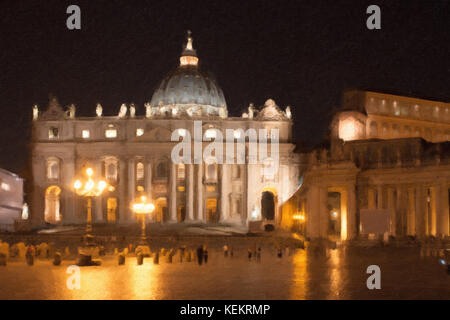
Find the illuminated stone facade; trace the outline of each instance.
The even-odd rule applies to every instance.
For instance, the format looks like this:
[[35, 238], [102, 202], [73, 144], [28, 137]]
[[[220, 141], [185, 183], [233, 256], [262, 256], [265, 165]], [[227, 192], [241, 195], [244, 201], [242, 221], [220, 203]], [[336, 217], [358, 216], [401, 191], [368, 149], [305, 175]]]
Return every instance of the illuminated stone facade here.
[[[155, 222], [178, 222], [223, 223], [247, 228], [251, 221], [277, 224], [281, 218], [279, 208], [282, 202], [291, 197], [298, 187], [298, 175], [297, 156], [293, 152], [291, 110], [283, 111], [270, 98], [259, 112], [251, 105], [248, 112], [241, 117], [229, 117], [224, 96], [218, 84], [199, 69], [197, 56], [189, 36], [178, 67], [165, 78], [154, 92], [151, 102], [145, 105], [145, 115], [137, 115], [135, 105], [121, 105], [118, 116], [103, 116], [103, 107], [97, 104], [95, 117], [77, 117], [75, 106], [69, 106], [65, 112], [55, 97], [51, 98], [48, 108], [41, 114], [37, 106], [33, 109], [32, 164], [34, 189], [32, 197], [31, 218], [34, 225], [84, 223], [86, 219], [85, 200], [74, 194], [73, 183], [85, 167], [93, 167], [96, 178], [104, 178], [112, 187], [100, 197], [93, 200], [94, 223], [129, 223], [137, 221], [129, 205], [139, 196], [145, 194], [152, 200], [156, 208], [149, 220]], [[243, 135], [243, 144], [248, 156], [249, 138], [244, 134], [249, 129], [267, 129], [269, 142], [273, 129], [278, 129], [279, 147], [276, 155], [279, 159], [279, 169], [277, 173], [269, 176], [263, 174], [264, 163], [252, 164], [247, 160], [242, 164], [216, 164], [214, 159], [205, 159], [197, 164], [175, 164], [171, 159], [171, 151], [177, 143], [171, 140], [171, 134], [177, 131], [181, 137], [189, 133], [194, 143], [194, 124], [200, 120], [204, 136], [198, 141], [204, 150], [214, 137], [215, 129], [225, 134], [226, 129], [234, 129], [236, 141]]]
[[304, 183], [297, 193], [283, 207], [283, 226], [301, 231], [309, 238], [325, 238], [330, 237], [345, 240], [360, 237], [371, 236], [371, 232], [364, 232], [364, 218], [376, 215], [381, 219], [388, 217], [387, 228], [376, 233], [400, 237], [405, 236], [433, 236], [444, 237], [449, 235], [450, 139], [450, 104], [371, 92], [353, 91], [344, 93], [343, 108], [335, 114], [330, 127], [330, 146], [326, 149], [317, 149], [310, 153], [300, 153], [300, 170], [304, 178]]

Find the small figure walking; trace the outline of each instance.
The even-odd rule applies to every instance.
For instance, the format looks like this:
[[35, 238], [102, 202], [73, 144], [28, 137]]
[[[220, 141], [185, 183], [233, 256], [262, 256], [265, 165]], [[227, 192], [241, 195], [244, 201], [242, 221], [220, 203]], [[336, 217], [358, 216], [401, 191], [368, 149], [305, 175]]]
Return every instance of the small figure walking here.
[[203, 259], [203, 247], [201, 246], [199, 246], [197, 250], [197, 254], [198, 264], [201, 265], [202, 265]]
[[248, 248], [248, 260], [251, 261], [252, 256], [252, 252], [251, 248]]
[[224, 256], [225, 258], [228, 257], [228, 246], [226, 245], [225, 244], [223, 248], [224, 252]]
[[261, 262], [261, 247], [258, 247], [257, 253], [256, 254], [257, 262]]
[[280, 258], [281, 260], [282, 256], [282, 250], [280, 247], [278, 250], [278, 255], [277, 253], [278, 258]]
[[203, 251], [204, 263], [207, 264], [208, 260], [208, 253], [206, 245], [203, 246]]

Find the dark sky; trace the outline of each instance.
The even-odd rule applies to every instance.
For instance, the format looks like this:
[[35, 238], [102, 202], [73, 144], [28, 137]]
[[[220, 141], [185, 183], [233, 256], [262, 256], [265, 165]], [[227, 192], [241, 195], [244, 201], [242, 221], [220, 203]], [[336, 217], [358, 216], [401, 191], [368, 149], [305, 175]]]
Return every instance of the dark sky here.
[[[186, 30], [191, 29], [202, 69], [214, 73], [224, 92], [230, 114], [238, 117], [251, 101], [260, 107], [267, 98], [272, 98], [281, 106], [291, 105], [295, 122], [295, 139], [305, 144], [318, 144], [325, 135], [331, 110], [339, 105], [342, 91], [348, 87], [450, 101], [450, 1], [378, 1], [231, 1], [112, 1], [63, 1], [59, 0], [31, 1], [0, 1], [0, 102], [1, 106], [0, 131], [0, 166], [20, 173], [27, 164], [32, 105], [47, 106], [49, 92], [58, 96], [63, 107], [75, 102], [78, 115], [94, 116], [96, 102], [102, 103], [106, 115], [116, 114], [122, 102], [138, 104], [138, 114], [144, 114], [143, 103], [150, 100], [154, 89], [170, 70], [177, 66]], [[81, 7], [82, 30], [72, 32], [66, 28], [66, 7], [74, 3]], [[366, 29], [366, 7], [374, 3], [381, 7], [382, 29], [373, 31]]]

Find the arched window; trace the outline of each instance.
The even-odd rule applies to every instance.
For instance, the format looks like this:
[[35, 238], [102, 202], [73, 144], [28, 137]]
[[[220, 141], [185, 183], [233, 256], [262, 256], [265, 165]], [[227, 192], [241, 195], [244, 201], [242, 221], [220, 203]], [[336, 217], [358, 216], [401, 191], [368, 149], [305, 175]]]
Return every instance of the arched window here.
[[378, 135], [378, 126], [376, 122], [374, 121], [373, 120], [370, 124], [370, 137], [377, 137]]
[[136, 180], [143, 180], [144, 178], [145, 171], [144, 168], [144, 164], [142, 162], [138, 162], [136, 166]]
[[117, 160], [114, 158], [107, 158], [105, 161], [105, 178], [110, 181], [117, 181], [118, 175]]
[[54, 158], [51, 158], [47, 160], [47, 178], [50, 180], [55, 180], [59, 179], [59, 174], [60, 170], [59, 165], [59, 160]]
[[168, 174], [167, 173], [167, 162], [165, 161], [161, 161], [157, 164], [156, 169], [156, 178], [162, 179], [167, 178]]

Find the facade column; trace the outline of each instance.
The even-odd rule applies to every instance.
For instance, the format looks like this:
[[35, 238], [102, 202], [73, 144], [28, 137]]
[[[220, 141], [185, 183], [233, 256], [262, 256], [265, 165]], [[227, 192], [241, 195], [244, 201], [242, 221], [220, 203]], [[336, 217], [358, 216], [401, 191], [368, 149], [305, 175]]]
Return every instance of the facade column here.
[[65, 188], [63, 186], [64, 200], [64, 204], [62, 208], [62, 219], [63, 223], [73, 223], [77, 222], [76, 219], [76, 206], [75, 208], [76, 195], [73, 189], [73, 182], [75, 178], [75, 161], [72, 157], [71, 159], [64, 159], [61, 170], [63, 173], [63, 185], [69, 187]]
[[329, 224], [329, 218], [328, 205], [327, 207], [328, 201], [328, 191], [327, 187], [320, 187], [319, 196], [319, 211], [318, 213], [320, 217], [320, 237], [323, 238], [327, 238], [328, 236]]
[[199, 163], [201, 164], [196, 165], [197, 172], [196, 179], [196, 190], [197, 194], [196, 201], [196, 212], [195, 216], [196, 220], [204, 222], [205, 220], [203, 212], [203, 163]]
[[169, 222], [177, 222], [177, 209], [176, 204], [177, 206], [176, 200], [177, 196], [176, 189], [176, 166], [173, 162], [169, 162], [170, 164], [170, 173], [169, 180], [170, 178], [169, 187]]
[[437, 198], [437, 206], [436, 210], [437, 216], [437, 235], [441, 237], [449, 236], [449, 200], [448, 185], [444, 182], [437, 186], [437, 190], [436, 194]]
[[148, 199], [152, 200], [150, 201], [154, 201], [154, 200], [152, 196], [152, 166], [151, 162], [148, 162], [146, 166], [145, 175], [145, 192], [147, 195]]
[[128, 218], [129, 209], [127, 193], [127, 164], [125, 160], [120, 158], [119, 163], [119, 174], [118, 178], [119, 182], [119, 214], [118, 221], [120, 222], [124, 222], [129, 219]]
[[368, 187], [368, 209], [374, 209], [376, 208], [375, 197], [375, 191], [373, 187]]
[[383, 209], [383, 187], [382, 185], [378, 185], [377, 188], [377, 209]]
[[356, 203], [356, 195], [355, 184], [352, 183], [347, 186], [347, 227], [348, 239], [350, 240], [355, 238], [357, 234], [357, 230], [356, 211], [357, 210]]
[[134, 217], [134, 213], [132, 211], [130, 207], [131, 201], [132, 203], [135, 199], [135, 194], [136, 186], [135, 177], [136, 179], [135, 160], [133, 159], [129, 159], [128, 162], [128, 195], [127, 210], [129, 213], [127, 217], [127, 220], [132, 220], [132, 217]]
[[187, 169], [186, 178], [186, 210], [187, 208], [186, 217], [186, 221], [193, 221], [194, 219], [194, 165], [192, 164], [186, 164]]
[[426, 196], [425, 189], [423, 185], [417, 185], [415, 189], [415, 225], [415, 230], [416, 236], [420, 237], [424, 237], [426, 233], [426, 227], [425, 214], [426, 206], [425, 208], [426, 202]]
[[[101, 221], [103, 221], [103, 207], [102, 202], [103, 204], [103, 198], [106, 194], [107, 190], [104, 191], [101, 196], [95, 198], [94, 205], [95, 211], [94, 209], [94, 214], [92, 218], [92, 222]], [[102, 172], [102, 163], [101, 161], [97, 161], [94, 166], [94, 171], [96, 174], [97, 179], [103, 179], [101, 172]]]
[[228, 181], [227, 182], [228, 173], [227, 175], [228, 166], [224, 164], [221, 165], [221, 169], [220, 198], [220, 221], [224, 221], [228, 220], [229, 215], [228, 214], [228, 200], [227, 193]]

